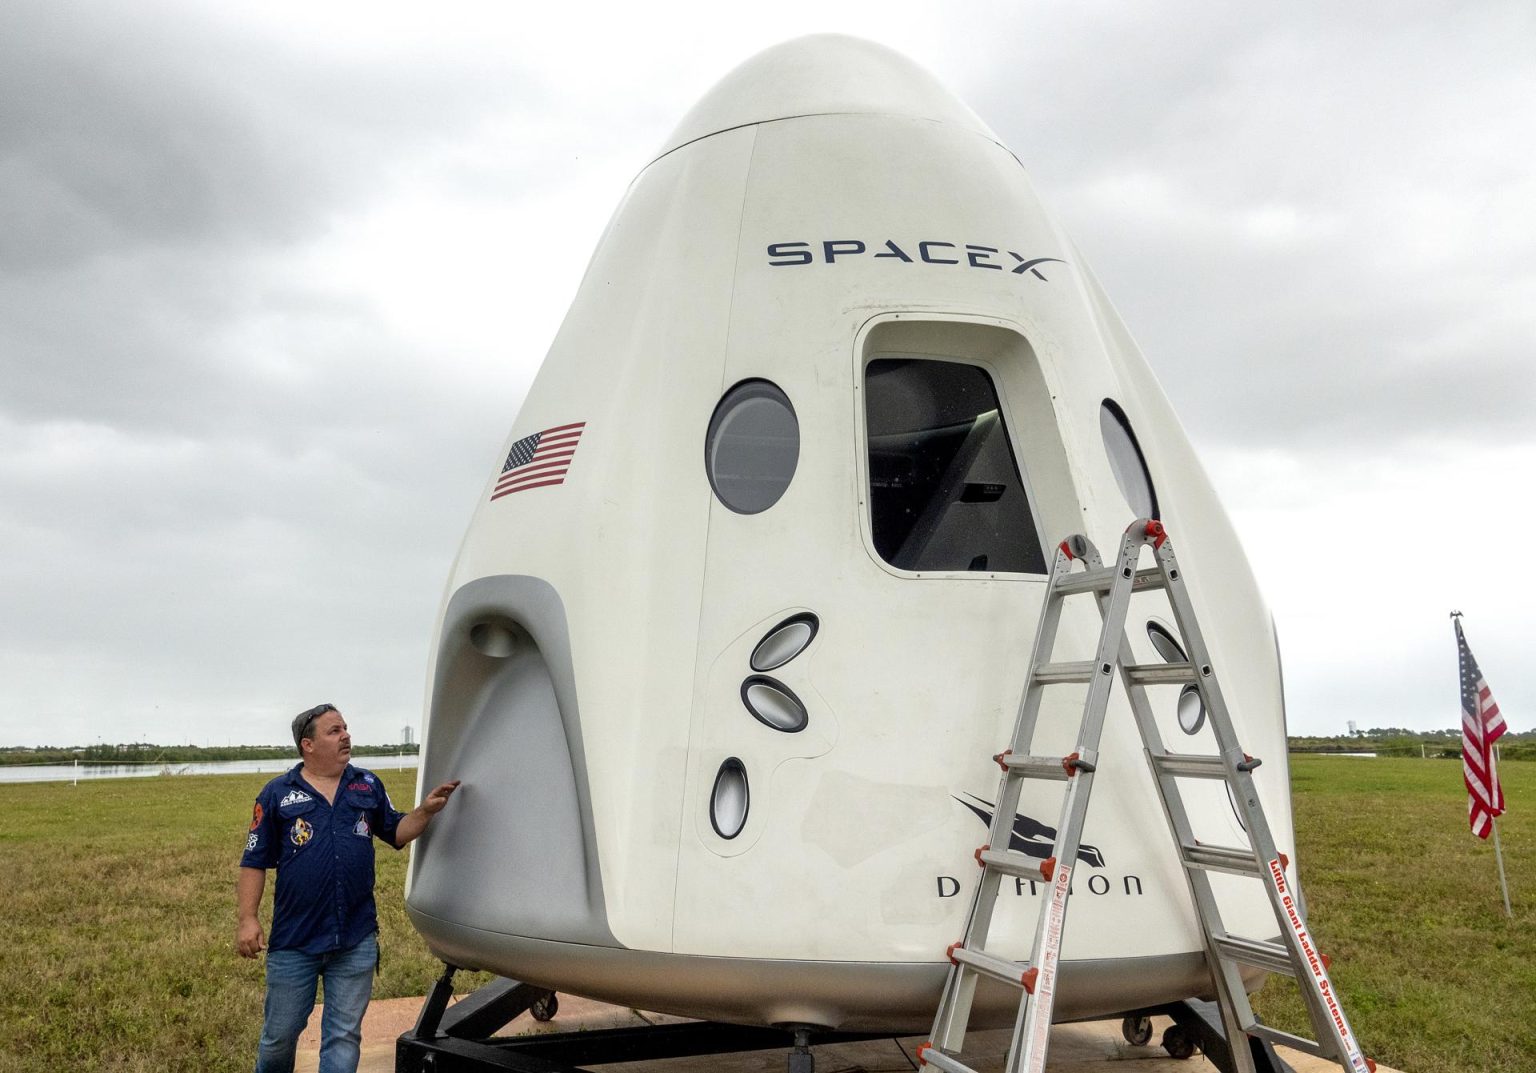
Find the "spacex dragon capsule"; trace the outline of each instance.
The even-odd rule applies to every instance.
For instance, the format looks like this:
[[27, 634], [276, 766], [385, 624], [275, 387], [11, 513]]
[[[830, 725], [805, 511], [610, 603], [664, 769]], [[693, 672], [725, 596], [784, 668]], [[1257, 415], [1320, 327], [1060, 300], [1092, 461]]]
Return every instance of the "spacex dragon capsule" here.
[[[1269, 758], [1286, 755], [1281, 680], [1273, 626], [1234, 532], [1156, 380], [1078, 252], [1038, 201], [1020, 161], [978, 117], [916, 65], [878, 44], [820, 35], [774, 46], [732, 71], [690, 111], [622, 198], [486, 483], [447, 584], [429, 673], [420, 780], [463, 779], [463, 793], [418, 842], [408, 877], [407, 912], [435, 954], [452, 963], [624, 1005], [737, 1023], [918, 1032], [929, 1026], [979, 873], [972, 858], [993, 813], [997, 753], [1012, 731], [1047, 582], [1049, 549], [1074, 532], [1111, 547], [1134, 517], [1159, 517], [1170, 527], [1242, 741]], [[1057, 1019], [1109, 1015], [1211, 990], [1185, 880], [1123, 694], [1108, 713], [1062, 952]], [[1024, 959], [1046, 891], [1009, 879], [999, 898], [992, 945]], [[1156, 696], [1161, 734], [1189, 753], [1214, 750], [1198, 694]], [[1013, 821], [1014, 849], [1046, 855], [1060, 790], [1027, 786]], [[1243, 838], [1240, 819], [1219, 781], [1184, 795], [1201, 835], [1226, 844]], [[1127, 624], [1140, 661], [1184, 660], [1166, 602]], [[1294, 844], [1286, 764], [1274, 761], [1254, 775], [1277, 842]], [[1041, 711], [1038, 751], [1070, 753], [1081, 704], [1058, 692]], [[1217, 892], [1234, 928], [1274, 926], [1263, 894], [1235, 879]], [[1057, 643], [1091, 652], [1100, 621], [1088, 605], [1067, 608]], [[980, 992], [975, 1024], [1012, 1022], [1017, 992]]]

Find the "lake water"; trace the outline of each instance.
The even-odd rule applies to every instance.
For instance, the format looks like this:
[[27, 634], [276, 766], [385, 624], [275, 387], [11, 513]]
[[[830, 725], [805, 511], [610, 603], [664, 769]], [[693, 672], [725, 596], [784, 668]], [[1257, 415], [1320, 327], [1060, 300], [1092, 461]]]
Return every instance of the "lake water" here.
[[[235, 774], [268, 773], [275, 775], [289, 769], [299, 760], [295, 759], [246, 760], [178, 763], [118, 763], [82, 762], [75, 764], [0, 765], [0, 783], [50, 782], [178, 775]], [[396, 770], [416, 767], [419, 759], [416, 755], [394, 756], [357, 756], [353, 762], [363, 768], [377, 770]]]

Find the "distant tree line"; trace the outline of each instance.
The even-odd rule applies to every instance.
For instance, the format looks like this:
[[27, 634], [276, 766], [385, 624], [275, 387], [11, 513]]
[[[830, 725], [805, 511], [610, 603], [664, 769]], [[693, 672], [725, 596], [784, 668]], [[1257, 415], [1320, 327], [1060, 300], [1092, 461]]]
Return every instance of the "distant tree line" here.
[[[186, 763], [237, 760], [270, 760], [296, 757], [294, 749], [280, 746], [248, 746], [202, 747], [190, 745], [171, 746], [143, 743], [58, 747], [22, 747], [0, 748], [0, 765], [85, 762], [102, 763]], [[1371, 752], [1381, 756], [1393, 756], [1461, 759], [1460, 730], [1416, 731], [1400, 728], [1377, 728], [1339, 736], [1293, 736], [1287, 739], [1290, 753], [1348, 753]], [[1503, 760], [1536, 760], [1536, 729], [1518, 733], [1510, 731], [1498, 742]], [[353, 745], [354, 756], [419, 755], [419, 744], [403, 745]]]
[[[266, 760], [296, 758], [296, 752], [292, 747], [272, 746], [247, 746], [202, 747], [190, 745], [162, 745], [146, 743], [100, 744], [86, 746], [29, 748], [25, 747], [0, 748], [0, 765], [88, 762], [97, 763], [186, 763], [243, 760]], [[418, 755], [419, 744], [373, 746], [353, 744], [354, 756]]]
[[[1460, 760], [1462, 750], [1460, 728], [1432, 731], [1415, 731], [1403, 728], [1374, 728], [1346, 735], [1316, 737], [1312, 736], [1293, 736], [1288, 739], [1289, 751], [1295, 753], [1349, 753], [1370, 752], [1380, 756], [1423, 757]], [[1507, 732], [1497, 743], [1503, 760], [1536, 760], [1536, 730], [1521, 732]]]

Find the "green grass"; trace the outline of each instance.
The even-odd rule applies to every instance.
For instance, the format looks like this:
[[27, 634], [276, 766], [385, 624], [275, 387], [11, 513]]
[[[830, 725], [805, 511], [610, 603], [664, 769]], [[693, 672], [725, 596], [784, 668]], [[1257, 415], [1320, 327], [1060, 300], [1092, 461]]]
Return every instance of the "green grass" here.
[[[270, 775], [165, 777], [64, 784], [0, 785], [0, 895], [7, 911], [0, 946], [0, 1073], [61, 1069], [170, 1073], [250, 1069], [261, 1015], [263, 965], [234, 955], [233, 880], [254, 794]], [[1410, 1073], [1536, 1071], [1536, 765], [1507, 765], [1502, 772], [1510, 809], [1501, 824], [1516, 919], [1504, 917], [1491, 847], [1468, 833], [1458, 764], [1448, 761], [1292, 757], [1302, 879], [1318, 944], [1333, 958], [1332, 973], [1366, 1053]], [[377, 863], [383, 968], [375, 993], [380, 998], [423, 995], [440, 970], [402, 912], [405, 855], [380, 850]], [[1296, 1032], [1305, 1029], [1295, 997], [1271, 985], [1255, 1001], [1265, 1021]], [[414, 772], [383, 772], [397, 799], [410, 797]]]
[[[1414, 1073], [1536, 1070], [1536, 767], [1510, 764], [1500, 770], [1508, 811], [1499, 821], [1514, 918], [1504, 915], [1492, 841], [1480, 841], [1469, 832], [1459, 762], [1434, 760], [1297, 756], [1291, 758], [1301, 878], [1311, 927], [1321, 950], [1332, 957], [1331, 974], [1365, 1053], [1391, 1066]], [[1261, 1017], [1282, 1029], [1312, 1035], [1290, 981], [1271, 980], [1254, 1004]]]
[[[272, 775], [188, 776], [0, 786], [0, 893], [7, 913], [0, 948], [0, 1073], [46, 1070], [161, 1071], [248, 1071], [253, 1062], [262, 1009], [263, 964], [234, 954], [234, 878], [255, 794]], [[382, 969], [374, 994], [381, 998], [423, 995], [440, 971], [402, 910], [405, 855], [380, 848], [377, 859]], [[412, 797], [415, 772], [382, 772], [397, 799]], [[270, 881], [263, 908], [264, 924], [270, 924]]]

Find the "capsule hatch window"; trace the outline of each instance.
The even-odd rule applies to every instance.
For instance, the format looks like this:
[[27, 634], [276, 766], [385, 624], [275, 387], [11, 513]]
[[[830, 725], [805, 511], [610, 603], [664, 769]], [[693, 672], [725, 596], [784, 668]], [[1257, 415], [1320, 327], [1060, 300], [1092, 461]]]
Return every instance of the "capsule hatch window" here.
[[875, 550], [891, 566], [909, 571], [1046, 573], [1046, 566], [1033, 514], [992, 379], [984, 368], [962, 362], [886, 355], [868, 362], [864, 372], [871, 528]]

